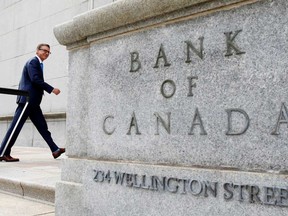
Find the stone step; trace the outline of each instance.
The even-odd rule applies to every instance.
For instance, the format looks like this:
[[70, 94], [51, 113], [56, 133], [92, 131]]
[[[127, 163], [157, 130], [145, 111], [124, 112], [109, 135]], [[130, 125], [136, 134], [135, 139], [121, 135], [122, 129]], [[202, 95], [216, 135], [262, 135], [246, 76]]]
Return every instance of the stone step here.
[[20, 159], [20, 162], [0, 162], [0, 190], [26, 198], [29, 198], [54, 204], [55, 198], [55, 190], [56, 182], [60, 180], [61, 176], [61, 172], [60, 168], [61, 164], [61, 159], [67, 156], [62, 156], [55, 160], [52, 156], [50, 151], [48, 148], [26, 147], [13, 147], [11, 155]]

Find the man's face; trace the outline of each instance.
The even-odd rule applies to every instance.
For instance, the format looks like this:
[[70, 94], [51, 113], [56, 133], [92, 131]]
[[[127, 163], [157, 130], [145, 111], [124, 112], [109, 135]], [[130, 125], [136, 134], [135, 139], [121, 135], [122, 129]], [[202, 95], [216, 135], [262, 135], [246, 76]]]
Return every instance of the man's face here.
[[41, 60], [43, 61], [47, 59], [50, 53], [50, 48], [46, 46], [41, 46], [39, 50], [36, 51], [36, 53]]

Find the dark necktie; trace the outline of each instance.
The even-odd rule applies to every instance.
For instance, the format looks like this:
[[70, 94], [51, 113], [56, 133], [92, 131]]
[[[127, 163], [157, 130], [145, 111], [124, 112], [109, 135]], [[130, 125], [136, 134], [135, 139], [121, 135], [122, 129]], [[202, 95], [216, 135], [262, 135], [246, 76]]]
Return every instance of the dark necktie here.
[[43, 73], [43, 63], [40, 63], [40, 65]]

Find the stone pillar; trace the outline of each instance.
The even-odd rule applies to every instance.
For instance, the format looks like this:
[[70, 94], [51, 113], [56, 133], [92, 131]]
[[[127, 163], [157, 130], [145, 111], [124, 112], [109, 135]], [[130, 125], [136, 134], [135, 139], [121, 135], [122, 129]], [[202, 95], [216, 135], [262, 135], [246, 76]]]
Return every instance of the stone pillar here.
[[288, 62], [288, 3], [284, 0], [189, 0], [167, 0], [159, 1], [121, 0], [107, 6], [90, 11], [54, 28], [55, 35], [60, 44], [65, 45], [69, 52], [69, 86], [67, 116], [67, 158], [62, 162], [62, 177], [56, 188], [56, 215], [107, 215], [111, 216], [160, 215], [200, 215], [262, 215], [288, 215], [288, 186], [287, 181], [288, 161], [286, 157], [288, 150], [287, 140], [288, 134], [288, 78], [287, 74]]

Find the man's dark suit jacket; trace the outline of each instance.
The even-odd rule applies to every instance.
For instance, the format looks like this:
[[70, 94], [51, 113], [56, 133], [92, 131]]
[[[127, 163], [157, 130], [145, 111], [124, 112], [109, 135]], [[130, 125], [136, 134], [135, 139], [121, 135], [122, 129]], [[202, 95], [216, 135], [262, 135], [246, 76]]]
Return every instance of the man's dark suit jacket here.
[[[53, 90], [53, 87], [48, 84], [49, 83], [44, 82], [44, 79], [42, 69], [38, 58], [36, 56], [28, 60], [24, 66], [21, 79], [19, 85], [19, 90], [24, 90], [29, 92], [29, 102], [32, 106], [32, 104], [36, 105], [40, 105], [44, 91], [44, 90], [50, 94]], [[18, 96], [17, 99], [17, 103], [26, 103], [26, 97], [24, 96]]]

